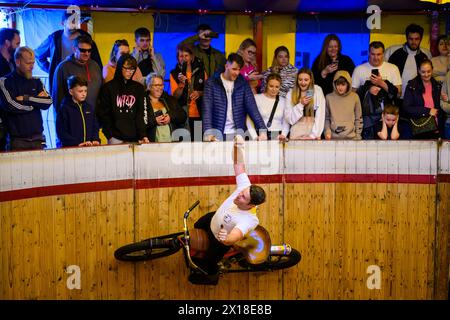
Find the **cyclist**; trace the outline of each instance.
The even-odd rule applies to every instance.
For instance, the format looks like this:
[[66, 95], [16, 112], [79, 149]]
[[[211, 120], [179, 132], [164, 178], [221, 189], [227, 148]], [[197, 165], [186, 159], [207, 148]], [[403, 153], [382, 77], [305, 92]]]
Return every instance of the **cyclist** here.
[[255, 229], [260, 222], [253, 210], [255, 206], [264, 203], [266, 196], [264, 189], [259, 186], [251, 184], [245, 169], [244, 150], [244, 139], [239, 135], [235, 137], [233, 150], [234, 168], [236, 179], [237, 188], [222, 204], [215, 212], [210, 212], [199, 219], [194, 225], [195, 228], [206, 230], [209, 240], [209, 247], [205, 253], [205, 257], [201, 259], [193, 258], [194, 262], [201, 268], [206, 271], [208, 275], [192, 270], [189, 276], [189, 281], [195, 284], [217, 284], [218, 280], [218, 268], [217, 264], [234, 244], [243, 239], [245, 234]]

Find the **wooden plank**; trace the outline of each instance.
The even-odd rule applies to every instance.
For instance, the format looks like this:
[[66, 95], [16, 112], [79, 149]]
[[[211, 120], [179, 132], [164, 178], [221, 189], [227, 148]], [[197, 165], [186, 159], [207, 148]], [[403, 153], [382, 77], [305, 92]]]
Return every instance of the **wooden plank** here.
[[12, 228], [13, 230], [12, 221], [12, 216], [13, 212], [12, 207], [12, 201], [6, 202], [0, 202], [0, 213], [1, 211], [0, 220], [0, 260], [0, 278], [0, 299], [4, 300], [8, 300], [13, 298], [13, 269], [11, 268], [12, 264], [13, 255], [12, 248]]
[[84, 298], [89, 300], [100, 299], [99, 288], [99, 277], [102, 270], [97, 270], [97, 263], [98, 259], [97, 252], [97, 246], [100, 239], [97, 233], [97, 218], [96, 205], [97, 193], [89, 193], [85, 195], [85, 204], [86, 224], [85, 228], [86, 232], [86, 249], [85, 247], [86, 262], [84, 276], [85, 282], [84, 289], [85, 291]]
[[436, 261], [434, 273], [434, 291], [433, 298], [443, 300], [448, 299], [448, 295], [450, 274], [450, 215], [448, 214], [450, 211], [450, 183], [439, 183], [438, 188], [438, 196], [440, 200], [438, 203], [438, 208], [437, 212], [438, 214], [436, 224], [437, 224], [436, 237], [437, 235], [436, 244]]
[[120, 211], [122, 204], [124, 200], [122, 194], [120, 194], [116, 191], [110, 191], [106, 196], [108, 209], [106, 213], [106, 253], [105, 262], [107, 266], [107, 295], [108, 299], [119, 299], [119, 289], [117, 285], [119, 280], [117, 270], [117, 265], [116, 261], [112, 258], [118, 242], [117, 239], [117, 217]]
[[108, 212], [110, 204], [108, 196], [109, 192], [100, 192], [96, 194], [96, 223], [97, 229], [96, 229], [98, 240], [96, 246], [96, 253], [97, 255], [96, 266], [98, 281], [98, 285], [97, 287], [99, 299], [108, 299], [108, 274], [109, 270], [108, 261], [108, 241], [107, 230]]

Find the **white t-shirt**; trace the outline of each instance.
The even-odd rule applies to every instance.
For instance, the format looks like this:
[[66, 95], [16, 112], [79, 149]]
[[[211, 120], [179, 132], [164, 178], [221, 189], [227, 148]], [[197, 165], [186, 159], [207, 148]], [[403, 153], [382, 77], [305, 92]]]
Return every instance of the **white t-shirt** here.
[[[270, 131], [281, 131], [285, 137], [289, 133], [290, 125], [286, 122], [284, 117], [285, 109], [285, 98], [280, 97], [271, 125], [268, 129]], [[275, 98], [269, 98], [263, 93], [254, 96], [259, 111], [263, 119], [265, 124], [267, 125], [269, 119], [275, 102]], [[257, 134], [254, 125], [253, 121], [251, 121], [250, 117], [247, 117], [247, 127], [252, 139], [257, 139]]]
[[356, 89], [363, 85], [368, 80], [370, 80], [371, 72], [372, 69], [379, 69], [379, 73], [381, 74], [383, 80], [387, 80], [395, 86], [402, 85], [402, 79], [398, 67], [395, 65], [384, 61], [381, 66], [377, 67], [372, 66], [369, 62], [360, 65], [355, 68], [352, 77], [352, 87]]
[[222, 226], [229, 233], [236, 227], [241, 231], [243, 235], [256, 228], [259, 223], [259, 220], [256, 215], [247, 210], [240, 210], [233, 201], [242, 190], [252, 185], [246, 173], [243, 173], [236, 177], [237, 189], [223, 202], [214, 215], [211, 221], [210, 228], [216, 239]]
[[225, 125], [224, 132], [226, 134], [232, 134], [236, 132], [235, 124], [234, 122], [232, 110], [232, 95], [234, 88], [234, 81], [230, 81], [225, 79], [221, 73], [221, 80], [222, 80], [227, 97], [227, 112]]

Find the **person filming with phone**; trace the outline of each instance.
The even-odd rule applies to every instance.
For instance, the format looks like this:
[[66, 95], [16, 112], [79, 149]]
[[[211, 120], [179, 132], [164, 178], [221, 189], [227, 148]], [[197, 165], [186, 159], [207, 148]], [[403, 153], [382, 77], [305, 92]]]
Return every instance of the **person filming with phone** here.
[[342, 70], [346, 71], [351, 75], [355, 67], [354, 63], [349, 56], [342, 54], [342, 44], [339, 38], [336, 34], [328, 34], [325, 38], [323, 42], [321, 51], [315, 60], [311, 68], [317, 85], [321, 87], [325, 96], [334, 91], [334, 84], [333, 79], [338, 70]]
[[197, 28], [197, 34], [186, 39], [182, 41], [179, 45], [189, 44], [193, 46], [193, 50], [195, 57], [199, 58], [203, 62], [205, 67], [205, 71], [208, 78], [212, 77], [216, 72], [220, 73], [224, 71], [224, 67], [226, 63], [226, 58], [224, 54], [218, 50], [213, 48], [211, 45], [212, 38], [218, 38], [219, 34], [216, 32], [212, 31], [212, 29], [209, 25], [205, 24], [200, 24]]
[[398, 67], [390, 63], [383, 61], [385, 48], [383, 43], [379, 41], [372, 41], [369, 46], [369, 61], [356, 67], [352, 76], [352, 84], [353, 90], [360, 96], [363, 119], [363, 125], [362, 138], [366, 140], [369, 139], [375, 139], [377, 135], [375, 128], [378, 121], [381, 121], [381, 115], [384, 109], [384, 105], [388, 104], [392, 104], [401, 93], [402, 81]]

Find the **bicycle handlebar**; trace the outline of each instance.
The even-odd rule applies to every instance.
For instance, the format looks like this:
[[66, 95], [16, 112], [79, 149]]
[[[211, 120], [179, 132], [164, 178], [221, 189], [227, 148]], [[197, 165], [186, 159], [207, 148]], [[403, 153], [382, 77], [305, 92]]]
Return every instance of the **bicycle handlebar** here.
[[185, 212], [184, 217], [186, 220], [192, 210], [197, 206], [199, 206], [197, 205], [201, 202], [198, 200]]

